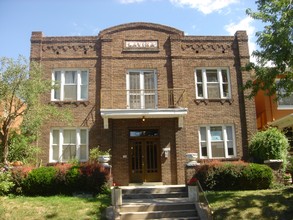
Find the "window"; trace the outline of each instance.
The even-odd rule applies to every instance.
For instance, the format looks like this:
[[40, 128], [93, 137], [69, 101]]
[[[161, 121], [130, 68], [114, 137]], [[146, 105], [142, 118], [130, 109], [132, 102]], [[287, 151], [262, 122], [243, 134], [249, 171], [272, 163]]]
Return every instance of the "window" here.
[[199, 131], [200, 153], [200, 157], [203, 158], [228, 158], [235, 157], [236, 155], [235, 144], [234, 127], [231, 125], [216, 125], [214, 126], [204, 126], [200, 127]]
[[73, 159], [77, 159], [81, 161], [88, 161], [88, 130], [83, 128], [55, 128], [51, 130], [50, 141], [51, 145], [50, 150], [50, 159], [49, 157], [50, 162], [65, 162]]
[[[278, 100], [278, 109], [293, 109], [293, 92], [290, 96], [284, 97], [279, 97]], [[283, 88], [280, 88], [279, 90], [279, 94], [285, 95], [285, 92]], [[277, 82], [278, 84], [278, 81]]]
[[196, 92], [196, 98], [199, 99], [227, 99], [231, 98], [230, 85], [229, 73], [228, 69], [224, 68], [201, 68], [195, 70]]
[[87, 100], [88, 98], [88, 71], [86, 70], [79, 70], [73, 69], [75, 70], [57, 70], [53, 71], [52, 78], [53, 81], [56, 86], [52, 91], [51, 99], [55, 101], [57, 100], [62, 101], [70, 101]]
[[156, 108], [157, 106], [157, 88], [156, 75], [154, 70], [130, 70], [132, 71], [128, 71], [127, 76], [127, 104], [128, 108], [135, 109], [149, 109]]

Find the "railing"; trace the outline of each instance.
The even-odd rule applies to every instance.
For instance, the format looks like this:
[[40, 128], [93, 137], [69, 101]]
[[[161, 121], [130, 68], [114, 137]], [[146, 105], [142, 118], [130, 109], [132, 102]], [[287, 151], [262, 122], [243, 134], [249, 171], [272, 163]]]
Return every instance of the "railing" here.
[[186, 107], [186, 94], [185, 89], [176, 89], [156, 90], [152, 89], [140, 90], [134, 90], [112, 89], [101, 89], [101, 108], [104, 109], [147, 109], [170, 108], [180, 108]]
[[199, 205], [201, 209], [204, 213], [206, 217], [205, 219], [210, 220], [214, 219], [213, 218], [213, 213], [212, 209], [209, 204], [208, 200], [205, 195], [205, 192], [203, 190], [201, 185], [199, 181], [197, 181], [198, 189], [199, 193], [198, 191], [198, 205]]

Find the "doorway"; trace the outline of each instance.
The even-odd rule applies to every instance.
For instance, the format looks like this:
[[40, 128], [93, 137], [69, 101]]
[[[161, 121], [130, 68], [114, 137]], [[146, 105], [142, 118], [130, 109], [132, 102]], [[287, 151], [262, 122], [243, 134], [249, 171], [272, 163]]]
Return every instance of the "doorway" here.
[[160, 161], [161, 153], [159, 142], [159, 134], [158, 130], [131, 130], [129, 133], [129, 137], [130, 173], [130, 180], [132, 183], [155, 182], [161, 182], [161, 165]]

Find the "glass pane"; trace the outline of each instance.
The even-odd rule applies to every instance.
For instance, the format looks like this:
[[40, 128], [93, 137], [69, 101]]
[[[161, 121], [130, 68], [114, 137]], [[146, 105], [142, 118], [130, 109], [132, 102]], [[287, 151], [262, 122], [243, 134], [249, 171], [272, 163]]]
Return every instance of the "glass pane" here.
[[149, 109], [150, 108], [155, 108], [155, 95], [145, 95], [145, 108]]
[[201, 141], [206, 141], [206, 128], [205, 127], [201, 127], [200, 130], [200, 135]]
[[222, 85], [223, 87], [223, 95], [224, 97], [228, 97], [229, 95], [229, 93], [228, 84], [224, 84]]
[[55, 71], [54, 75], [55, 85], [57, 88], [54, 89], [54, 99], [60, 100], [58, 99], [60, 99], [60, 87], [61, 83], [60, 85], [61, 79], [61, 72], [59, 71]]
[[88, 86], [86, 85], [82, 85], [81, 88], [81, 97], [79, 98], [83, 99], [87, 99], [88, 97]]
[[77, 86], [75, 85], [65, 85], [64, 88], [64, 100], [77, 100]]
[[87, 158], [87, 149], [86, 145], [80, 145], [80, 158], [78, 159], [82, 160], [86, 160]]
[[55, 71], [54, 75], [54, 79], [55, 81], [60, 82], [61, 80], [61, 72], [59, 71]]
[[278, 103], [280, 105], [293, 105], [293, 95], [291, 95], [291, 96], [283, 98], [279, 98]]
[[54, 90], [54, 99], [59, 100], [60, 100], [60, 88], [59, 90], [58, 88]]
[[216, 69], [207, 69], [206, 72], [207, 82], [218, 82], [217, 71]]
[[198, 97], [203, 97], [203, 85], [201, 84], [197, 84], [197, 89], [198, 95], [197, 93]]
[[203, 82], [202, 77], [202, 70], [196, 70], [197, 83], [198, 82]]
[[227, 70], [223, 69], [221, 70], [222, 74], [222, 81], [224, 82], [228, 82], [228, 79]]
[[201, 152], [202, 156], [206, 156], [205, 157], [207, 156], [207, 148], [206, 143], [201, 143]]
[[224, 147], [224, 143], [222, 142], [215, 142], [217, 143], [212, 142], [211, 144], [212, 150], [212, 157], [225, 157]]
[[154, 90], [155, 88], [155, 84], [154, 73], [152, 72], [144, 72], [144, 89], [147, 90]]
[[67, 160], [66, 161], [71, 159], [75, 159], [76, 157], [76, 147], [74, 144], [73, 146], [69, 145], [63, 145], [63, 160]]
[[130, 131], [129, 133], [130, 137], [136, 137], [151, 136], [159, 136], [159, 131], [157, 130], [139, 130], [137, 131]]
[[86, 144], [87, 136], [87, 130], [83, 129], [81, 129], [80, 132], [80, 143], [82, 144]]
[[227, 135], [227, 139], [229, 140], [233, 140], [233, 137], [232, 126], [228, 126], [226, 127]]
[[222, 127], [220, 126], [216, 126], [218, 127], [212, 127], [210, 128], [211, 138], [212, 141], [219, 141], [223, 140]]
[[59, 145], [53, 145], [52, 147], [53, 153], [52, 151], [53, 158], [52, 159], [56, 161], [60, 160], [59, 159]]
[[83, 85], [87, 85], [88, 83], [88, 76], [87, 71], [82, 71], [81, 74], [81, 84]]
[[53, 144], [55, 145], [59, 145], [59, 130], [53, 130]]
[[65, 74], [65, 84], [76, 84], [77, 82], [76, 71], [66, 71]]
[[208, 96], [208, 98], [212, 99], [213, 98], [220, 98], [220, 91], [219, 84], [207, 84]]
[[140, 88], [140, 76], [139, 72], [130, 72], [129, 74], [130, 90], [139, 90]]
[[76, 142], [76, 131], [74, 130], [64, 130], [63, 133], [63, 140], [64, 138], [63, 143], [66, 144], [75, 144]]
[[227, 143], [228, 147], [228, 154], [229, 156], [233, 156], [234, 155], [233, 142], [232, 141], [228, 141]]
[[131, 95], [130, 96], [130, 100], [129, 98], [130, 103], [128, 104], [130, 104], [130, 108], [134, 109], [141, 108], [141, 106], [140, 102], [141, 98], [140, 94], [133, 94], [133, 91]]

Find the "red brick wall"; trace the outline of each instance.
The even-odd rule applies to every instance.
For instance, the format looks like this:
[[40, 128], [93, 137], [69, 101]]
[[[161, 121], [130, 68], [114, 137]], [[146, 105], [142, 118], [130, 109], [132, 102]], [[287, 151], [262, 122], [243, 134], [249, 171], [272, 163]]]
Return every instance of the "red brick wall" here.
[[[199, 152], [198, 131], [200, 125], [213, 124], [234, 124], [236, 133], [237, 157], [241, 158], [247, 156], [247, 140], [256, 129], [255, 111], [254, 102], [246, 99], [241, 89], [242, 84], [251, 76], [240, 69], [249, 61], [247, 41], [247, 36], [245, 32], [237, 32], [235, 36], [184, 36], [181, 31], [164, 26], [145, 23], [132, 23], [107, 29], [101, 32], [98, 37], [44, 37], [41, 32], [33, 32], [31, 42], [31, 59], [40, 61], [44, 67], [44, 77], [51, 78], [52, 68], [88, 68], [90, 73], [89, 88], [89, 102], [77, 104], [65, 104], [60, 107], [67, 106], [72, 111], [74, 118], [72, 125], [77, 126], [83, 125], [90, 128], [90, 148], [99, 145], [103, 148], [112, 147], [112, 157], [114, 181], [123, 184], [129, 184], [129, 160], [121, 157], [128, 153], [128, 128], [133, 127], [158, 127], [160, 131], [160, 139], [161, 147], [171, 145], [171, 156], [162, 162], [162, 181], [167, 184], [185, 183], [185, 153]], [[178, 128], [178, 119], [149, 119], [142, 125], [140, 119], [109, 120], [109, 129], [103, 129], [103, 120], [100, 115], [100, 89], [126, 89], [126, 72], [130, 69], [153, 69], [157, 70], [158, 89], [177, 88], [184, 88], [187, 93], [187, 101], [188, 113], [184, 120], [184, 128]], [[230, 71], [232, 98], [232, 102], [196, 102], [195, 97], [195, 86], [194, 71], [195, 67], [228, 67]], [[157, 52], [130, 52], [124, 50], [124, 40], [158, 40], [159, 46]], [[42, 161], [48, 162], [50, 126], [67, 126], [59, 121], [49, 121], [44, 126], [39, 144], [43, 148]], [[106, 103], [112, 102], [110, 94], [102, 97]], [[43, 99], [45, 103], [50, 103], [50, 94]]]

